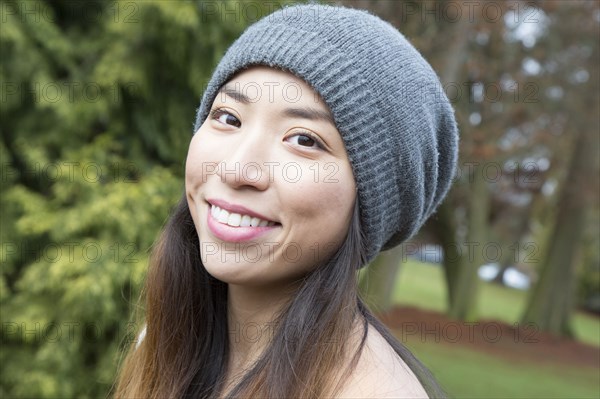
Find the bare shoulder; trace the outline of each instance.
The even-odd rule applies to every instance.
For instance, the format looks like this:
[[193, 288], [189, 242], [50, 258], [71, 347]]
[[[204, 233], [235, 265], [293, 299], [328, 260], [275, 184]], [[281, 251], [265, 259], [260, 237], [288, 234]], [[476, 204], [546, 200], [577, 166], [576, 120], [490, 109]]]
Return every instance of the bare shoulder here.
[[428, 398], [424, 389], [414, 374], [383, 337], [374, 327], [370, 326], [365, 345], [355, 370], [346, 381], [343, 387], [336, 396], [341, 399], [352, 398]]

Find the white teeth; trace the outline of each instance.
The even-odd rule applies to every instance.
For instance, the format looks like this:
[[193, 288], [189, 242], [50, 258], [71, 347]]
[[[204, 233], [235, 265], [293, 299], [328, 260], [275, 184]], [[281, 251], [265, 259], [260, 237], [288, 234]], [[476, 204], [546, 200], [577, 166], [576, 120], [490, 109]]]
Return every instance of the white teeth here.
[[229, 225], [233, 227], [250, 227], [248, 226], [257, 227], [271, 226], [275, 225], [275, 222], [260, 219], [255, 217], [251, 217], [248, 215], [243, 215], [236, 213], [230, 213], [227, 211], [218, 207], [218, 206], [211, 205], [211, 215], [221, 223]]
[[231, 213], [229, 216], [227, 223], [227, 224], [231, 226], [238, 227], [240, 224], [242, 215], [235, 213]]
[[228, 222], [229, 214], [226, 210], [221, 209], [218, 217], [218, 221], [221, 223], [225, 223], [226, 224]]
[[240, 226], [241, 227], [249, 227], [251, 224], [251, 217], [247, 215], [243, 215], [241, 219]]

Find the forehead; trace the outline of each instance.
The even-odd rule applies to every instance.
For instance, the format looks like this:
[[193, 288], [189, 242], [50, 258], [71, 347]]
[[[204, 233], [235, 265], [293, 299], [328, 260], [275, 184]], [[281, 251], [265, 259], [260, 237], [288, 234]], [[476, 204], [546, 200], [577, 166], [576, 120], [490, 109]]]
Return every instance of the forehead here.
[[284, 70], [261, 65], [254, 65], [235, 74], [222, 86], [220, 92], [227, 88], [232, 89], [256, 100], [276, 100], [291, 103], [301, 103], [306, 104], [311, 103], [311, 105], [328, 109], [328, 107], [315, 90], [303, 80], [292, 73]]

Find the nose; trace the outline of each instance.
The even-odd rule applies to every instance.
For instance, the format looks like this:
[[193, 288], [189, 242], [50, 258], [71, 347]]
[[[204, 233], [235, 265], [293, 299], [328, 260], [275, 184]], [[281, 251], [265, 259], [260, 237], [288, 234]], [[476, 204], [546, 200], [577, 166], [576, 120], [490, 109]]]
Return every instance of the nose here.
[[222, 159], [218, 166], [217, 174], [220, 178], [222, 182], [233, 188], [239, 189], [245, 187], [261, 191], [266, 190], [272, 180], [269, 173], [274, 163], [269, 160], [268, 154], [270, 153], [269, 148], [272, 143], [265, 137], [266, 135], [258, 128], [251, 129], [247, 128], [235, 135], [238, 139], [231, 146], [229, 151], [225, 151], [226, 158]]

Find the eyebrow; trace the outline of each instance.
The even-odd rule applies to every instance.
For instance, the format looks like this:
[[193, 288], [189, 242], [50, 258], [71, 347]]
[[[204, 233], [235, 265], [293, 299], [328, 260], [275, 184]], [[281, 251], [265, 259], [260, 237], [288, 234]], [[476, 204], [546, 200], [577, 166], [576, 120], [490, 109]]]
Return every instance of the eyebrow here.
[[[287, 108], [283, 110], [282, 114], [287, 117], [305, 119], [313, 121], [323, 121], [331, 123], [334, 126], [336, 126], [334, 119], [329, 112], [309, 107], [302, 108]], [[254, 101], [243, 93], [231, 87], [224, 86], [219, 90], [218, 94], [224, 94], [236, 101], [246, 105], [251, 103]]]
[[236, 101], [236, 102], [240, 102], [246, 105], [252, 102], [252, 100], [247, 96], [241, 92], [237, 91], [236, 89], [225, 86], [224, 86], [218, 91], [217, 95], [220, 94], [224, 94], [230, 97]]
[[283, 112], [284, 115], [291, 118], [298, 118], [310, 120], [315, 121], [323, 121], [328, 122], [335, 127], [335, 122], [329, 112], [324, 111], [308, 107], [304, 108], [286, 108]]

